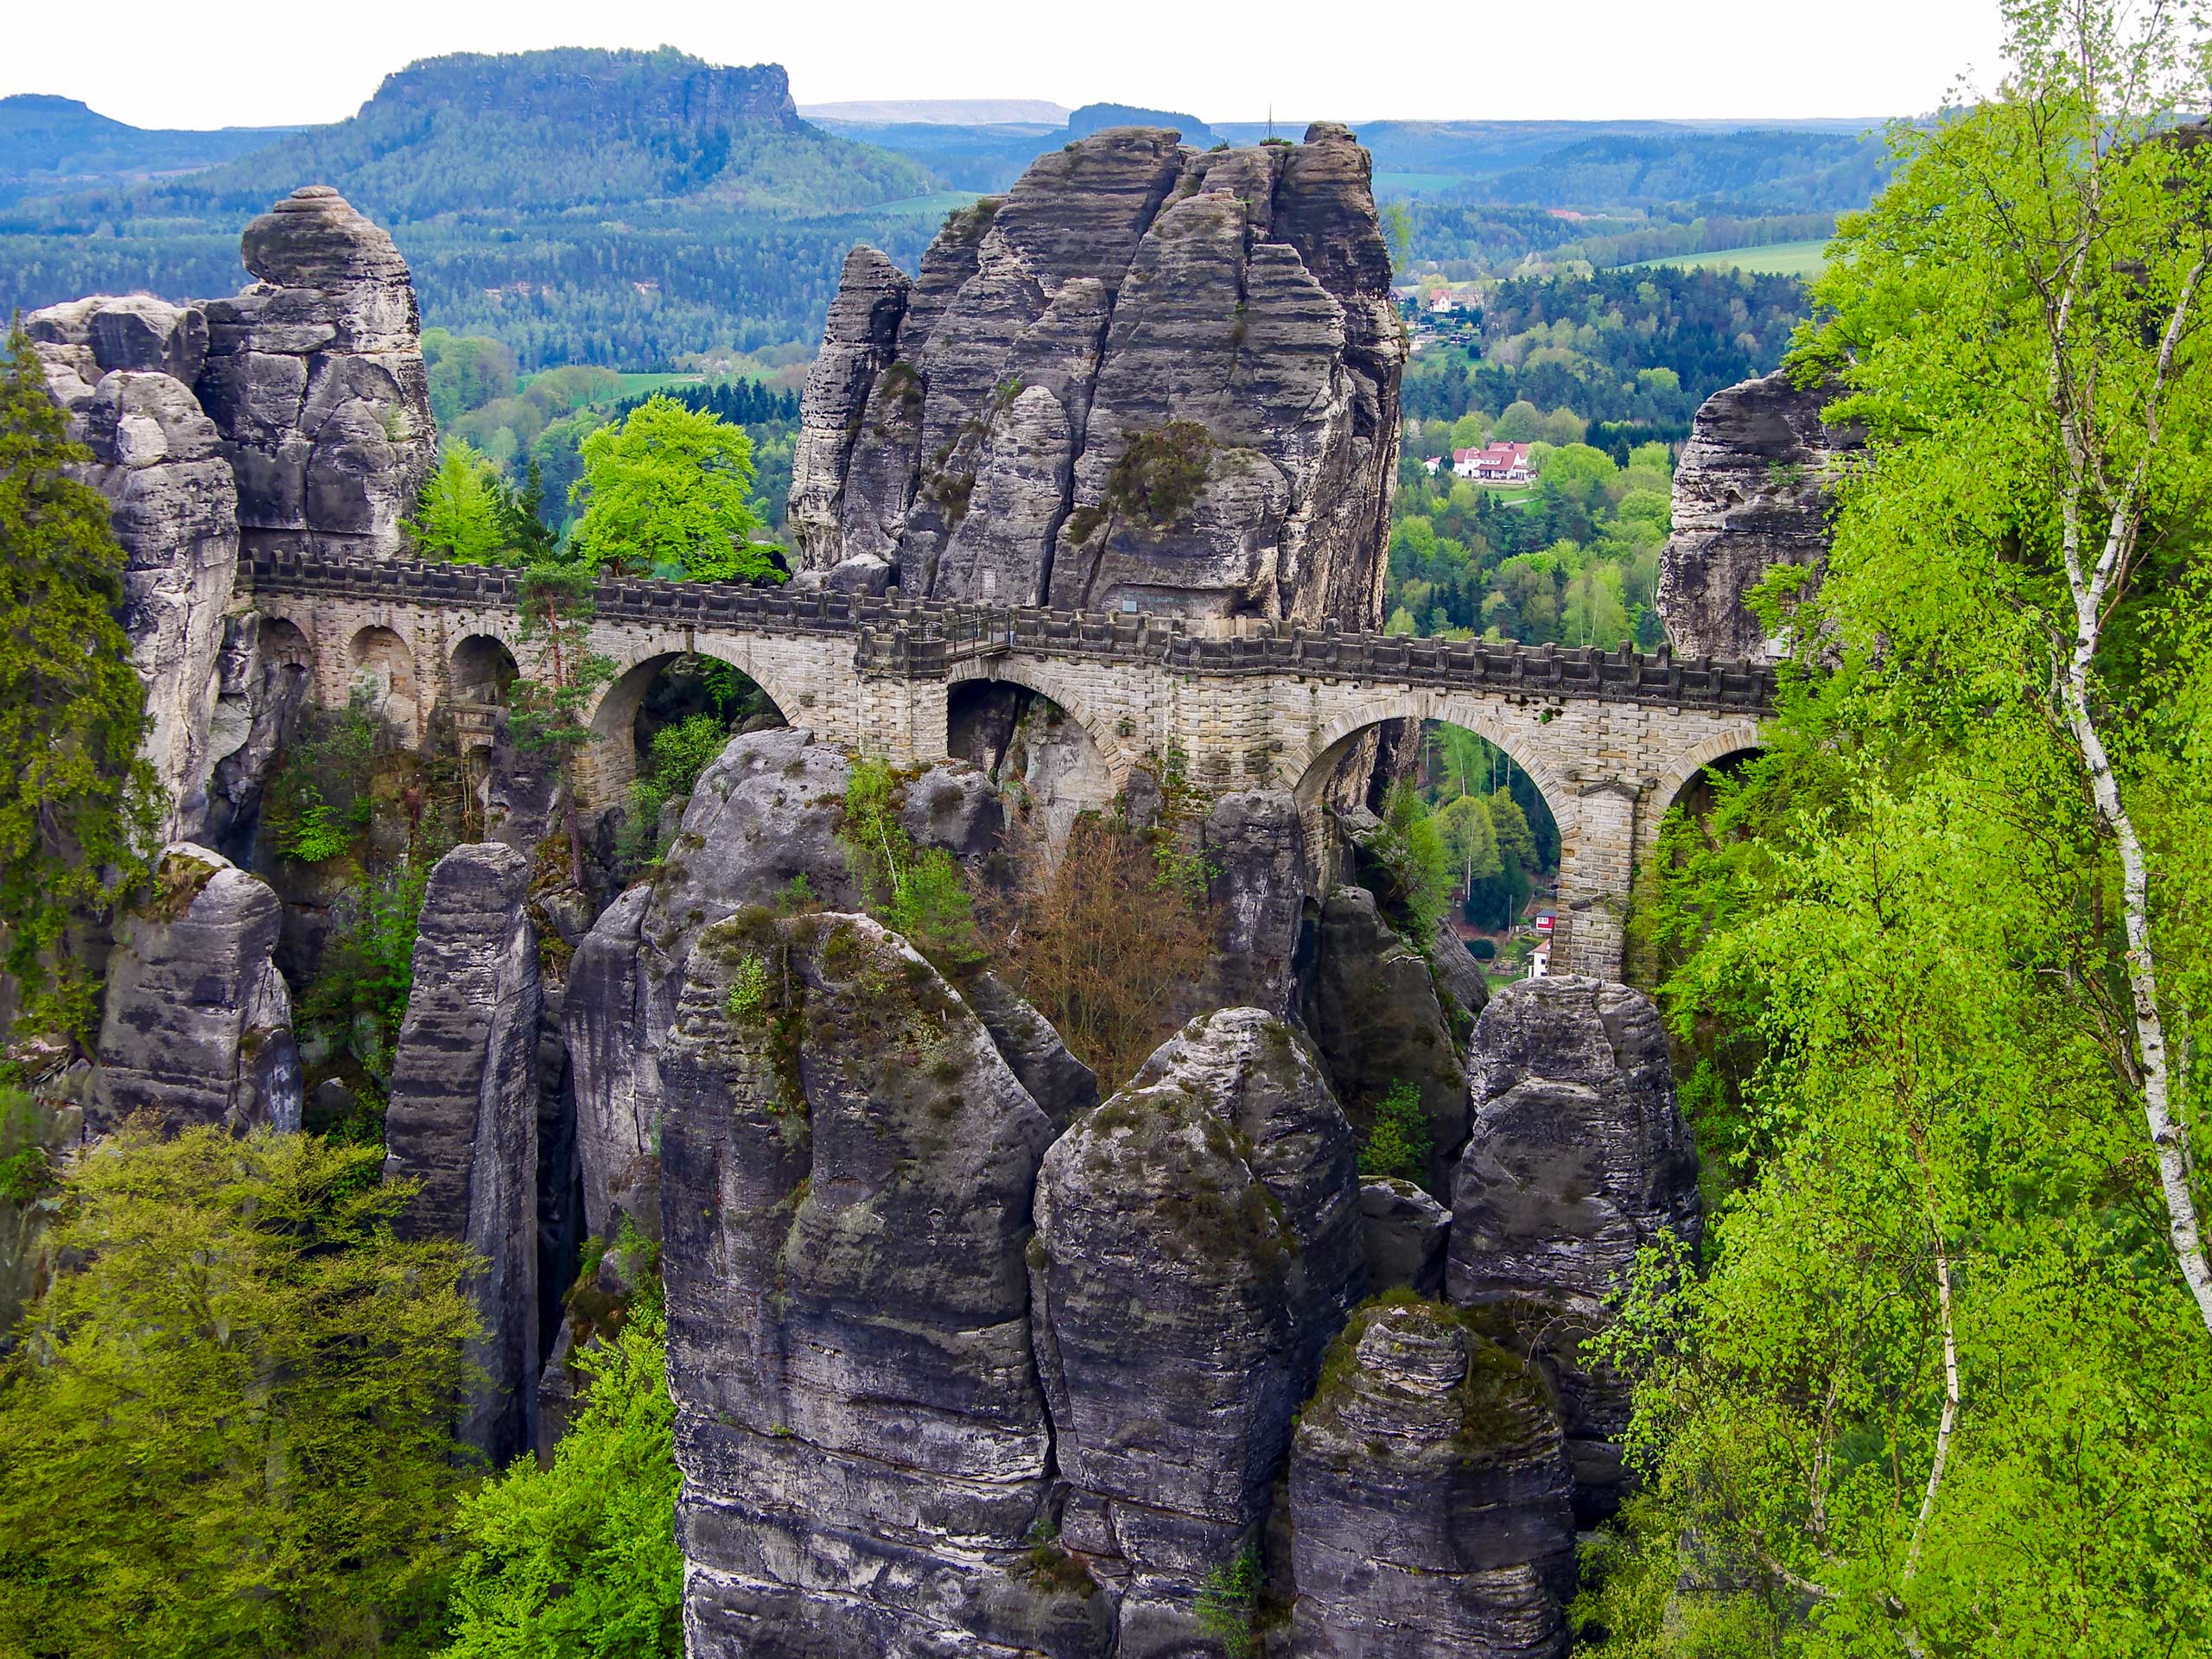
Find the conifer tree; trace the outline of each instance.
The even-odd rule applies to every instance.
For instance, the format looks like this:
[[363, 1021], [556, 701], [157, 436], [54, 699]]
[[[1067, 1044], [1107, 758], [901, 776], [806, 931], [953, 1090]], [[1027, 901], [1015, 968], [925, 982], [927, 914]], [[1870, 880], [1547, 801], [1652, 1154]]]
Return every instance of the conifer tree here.
[[111, 528], [108, 503], [67, 470], [90, 459], [88, 451], [67, 440], [64, 415], [46, 393], [41, 364], [19, 325], [11, 330], [0, 386], [0, 969], [16, 982], [18, 1027], [81, 1039], [92, 1015], [92, 984], [72, 951], [71, 925], [101, 912], [121, 881], [143, 868], [156, 820], [156, 781], [137, 752], [145, 723], [143, 687], [129, 663], [130, 643], [118, 620], [125, 556]]

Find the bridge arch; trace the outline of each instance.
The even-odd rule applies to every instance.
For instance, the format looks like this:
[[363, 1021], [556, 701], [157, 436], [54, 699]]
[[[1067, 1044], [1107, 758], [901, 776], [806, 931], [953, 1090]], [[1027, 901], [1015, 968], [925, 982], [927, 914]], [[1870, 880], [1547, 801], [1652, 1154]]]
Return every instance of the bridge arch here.
[[[946, 753], [982, 766], [1001, 781], [1013, 773], [1026, 788], [1008, 799], [1018, 817], [1041, 835], [1048, 857], [1056, 857], [1082, 812], [1109, 810], [1128, 781], [1130, 762], [1101, 718], [1066, 697], [1062, 677], [1025, 663], [1001, 671], [956, 674], [945, 684]], [[1057, 737], [1049, 715], [1041, 731], [1029, 722], [1039, 702], [1065, 722]]]
[[1135, 760], [1112, 723], [1102, 716], [1074, 678], [1043, 659], [1027, 659], [1009, 666], [991, 660], [950, 672], [946, 684], [949, 718], [955, 694], [963, 687], [987, 682], [1017, 686], [1049, 700], [1070, 717], [1088, 734], [1105, 765], [1115, 791], [1125, 787]]
[[1707, 736], [1674, 757], [1642, 801], [1637, 829], [1637, 850], [1639, 860], [1656, 846], [1660, 826], [1665, 816], [1692, 783], [1709, 767], [1764, 749], [1757, 721], [1747, 718]]
[[1302, 810], [1313, 810], [1354, 744], [1372, 728], [1390, 721], [1437, 721], [1462, 728], [1485, 740], [1507, 754], [1536, 785], [1560, 830], [1563, 849], [1572, 844], [1579, 821], [1580, 791], [1560, 772], [1534, 734], [1543, 728], [1532, 715], [1524, 721], [1502, 717], [1495, 702], [1415, 692], [1368, 699], [1358, 711], [1344, 715], [1323, 726], [1314, 737], [1308, 759], [1299, 772], [1294, 792]]
[[623, 654], [613, 678], [602, 689], [584, 718], [597, 737], [586, 753], [586, 792], [597, 806], [616, 804], [639, 773], [639, 760], [634, 735], [637, 721], [656, 682], [668, 667], [688, 658], [706, 658], [734, 667], [770, 702], [779, 716], [788, 723], [799, 703], [753, 671], [753, 654], [741, 643], [701, 637], [694, 648], [671, 643], [639, 647]]
[[349, 671], [349, 688], [365, 689], [376, 710], [411, 746], [420, 741], [423, 698], [415, 654], [405, 638], [392, 627], [378, 623], [358, 628], [347, 644], [346, 660]]

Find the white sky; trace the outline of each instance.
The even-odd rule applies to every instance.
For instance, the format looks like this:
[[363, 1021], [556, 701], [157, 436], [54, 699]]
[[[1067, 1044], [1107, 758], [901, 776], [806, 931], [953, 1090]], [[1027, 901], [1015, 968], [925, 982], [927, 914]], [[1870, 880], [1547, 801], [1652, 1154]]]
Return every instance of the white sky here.
[[138, 126], [200, 127], [333, 122], [357, 110], [386, 73], [422, 55], [563, 45], [675, 46], [715, 62], [785, 64], [799, 103], [902, 98], [1039, 97], [1071, 106], [1099, 99], [1181, 110], [1207, 120], [1332, 118], [1745, 118], [1888, 115], [1930, 110], [1962, 74], [1993, 81], [2000, 32], [1995, 0], [1128, 0], [1084, 8], [1059, 0], [665, 0], [624, 5], [583, 0], [372, 0], [365, 6], [293, 0], [212, 14], [169, 0], [111, 0], [88, 15], [52, 0], [15, 6], [0, 56], [0, 92], [60, 92]]

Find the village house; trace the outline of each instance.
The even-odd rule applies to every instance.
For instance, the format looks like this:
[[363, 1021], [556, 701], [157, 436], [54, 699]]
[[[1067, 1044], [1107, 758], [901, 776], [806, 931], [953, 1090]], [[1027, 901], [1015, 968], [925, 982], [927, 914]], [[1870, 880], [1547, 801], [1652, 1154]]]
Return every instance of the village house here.
[[1484, 448], [1454, 449], [1452, 456], [1454, 477], [1496, 484], [1527, 482], [1533, 475], [1529, 461], [1529, 446], [1525, 443], [1494, 442]]

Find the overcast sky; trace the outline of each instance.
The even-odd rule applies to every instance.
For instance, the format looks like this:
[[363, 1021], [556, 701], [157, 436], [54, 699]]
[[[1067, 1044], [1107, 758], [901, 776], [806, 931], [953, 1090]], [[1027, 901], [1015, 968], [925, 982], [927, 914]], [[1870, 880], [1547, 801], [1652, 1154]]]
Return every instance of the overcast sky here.
[[25, 0], [12, 10], [0, 60], [0, 92], [60, 92], [135, 125], [190, 127], [320, 123], [352, 114], [388, 73], [423, 55], [563, 45], [675, 46], [717, 63], [783, 63], [800, 103], [895, 98], [1037, 98], [1070, 105], [1105, 99], [1182, 111], [1208, 120], [1283, 118], [1772, 118], [1914, 113], [1933, 108], [1962, 73], [1991, 79], [1999, 35], [1996, 0], [1854, 0], [1841, 8], [1792, 0], [1119, 0], [1110, 7], [1072, 6], [1061, 0], [663, 0], [650, 5], [575, 0], [378, 0], [347, 5], [303, 0], [215, 11], [146, 0], [109, 0], [89, 14], [54, 0]]

